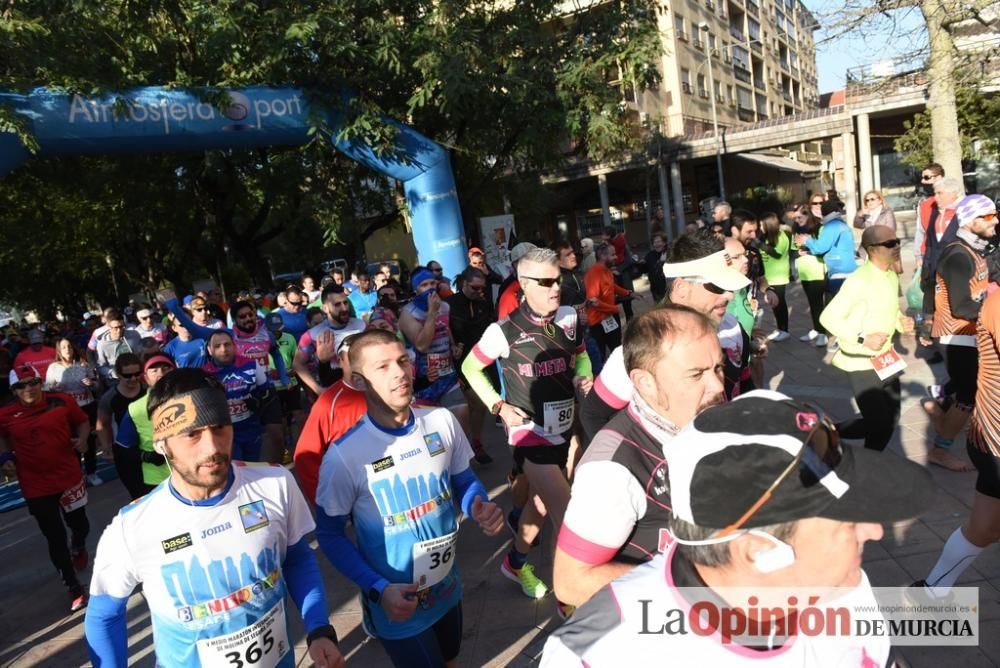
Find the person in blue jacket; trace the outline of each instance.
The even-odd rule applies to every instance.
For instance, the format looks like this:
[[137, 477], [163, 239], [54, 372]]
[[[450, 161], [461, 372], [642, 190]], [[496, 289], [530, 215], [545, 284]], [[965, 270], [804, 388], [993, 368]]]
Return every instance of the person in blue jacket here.
[[800, 254], [808, 253], [822, 258], [827, 267], [827, 291], [830, 297], [837, 294], [844, 281], [857, 267], [853, 233], [845, 219], [846, 215], [843, 202], [836, 200], [827, 200], [822, 203], [821, 210], [823, 218], [818, 238], [803, 234], [797, 235], [796, 242], [800, 249]]

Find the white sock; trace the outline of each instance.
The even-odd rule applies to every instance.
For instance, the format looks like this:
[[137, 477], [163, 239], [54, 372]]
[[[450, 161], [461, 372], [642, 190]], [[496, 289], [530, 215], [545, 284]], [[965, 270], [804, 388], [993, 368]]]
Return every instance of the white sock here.
[[960, 528], [955, 530], [946, 543], [937, 562], [926, 579], [928, 591], [935, 597], [944, 597], [955, 583], [959, 577], [985, 548], [974, 545], [966, 539]]

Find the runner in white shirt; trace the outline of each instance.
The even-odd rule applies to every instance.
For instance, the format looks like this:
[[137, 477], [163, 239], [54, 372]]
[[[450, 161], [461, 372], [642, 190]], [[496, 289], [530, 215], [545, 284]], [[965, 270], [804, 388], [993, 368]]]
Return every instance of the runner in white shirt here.
[[85, 623], [87, 641], [94, 666], [124, 666], [129, 663], [126, 608], [129, 597], [140, 583], [150, 611], [158, 666], [243, 666], [291, 668], [296, 665], [286, 601], [289, 596], [301, 612], [307, 633], [308, 656], [320, 667], [343, 666], [343, 659], [336, 647], [336, 634], [329, 622], [322, 579], [307, 536], [315, 528], [309, 509], [291, 475], [282, 467], [230, 462], [233, 434], [226, 395], [220, 383], [200, 369], [180, 369], [163, 378], [149, 392], [149, 410], [154, 431], [154, 447], [171, 464], [171, 476], [149, 494], [125, 507], [104, 532], [98, 550], [91, 583], [91, 602]]
[[[373, 328], [351, 339], [349, 357], [353, 386], [365, 388], [368, 412], [357, 425], [329, 447], [321, 465], [316, 500], [318, 542], [330, 561], [360, 588], [365, 630], [380, 641], [395, 666], [436, 668], [442, 665], [453, 666], [460, 649], [462, 633], [461, 582], [454, 562], [459, 518], [455, 503], [491, 537], [503, 529], [503, 515], [469, 466], [472, 450], [455, 417], [446, 408], [412, 409], [413, 385], [410, 357], [393, 333]], [[348, 518], [353, 521], [356, 544], [344, 535]]]
[[[541, 663], [542, 667], [568, 666], [613, 667], [669, 664], [673, 665], [732, 666], [768, 665], [783, 666], [894, 666], [889, 637], [853, 635], [858, 626], [850, 622], [847, 632], [802, 633], [803, 616], [781, 617], [774, 626], [755, 619], [744, 634], [711, 627], [712, 614], [699, 617], [705, 622], [697, 633], [674, 624], [665, 631], [670, 611], [670, 620], [691, 618], [692, 606], [722, 608], [717, 619], [725, 619], [755, 596], [758, 610], [787, 610], [792, 592], [802, 607], [843, 607], [868, 619], [881, 619], [876, 599], [860, 563], [864, 542], [882, 538], [882, 525], [918, 515], [933, 504], [936, 489], [925, 469], [904, 459], [885, 467], [881, 453], [841, 446], [835, 427], [817, 408], [795, 402], [780, 393], [755, 390], [732, 402], [708, 408], [663, 447], [669, 464], [674, 544], [668, 552], [611, 583], [578, 609], [572, 619], [548, 637]], [[795, 625], [790, 632], [776, 632], [787, 623]]]

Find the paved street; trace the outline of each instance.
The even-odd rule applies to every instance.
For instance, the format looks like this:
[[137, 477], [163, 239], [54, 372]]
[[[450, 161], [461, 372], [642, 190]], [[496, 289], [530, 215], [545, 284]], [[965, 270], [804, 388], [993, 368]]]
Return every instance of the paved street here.
[[[68, 599], [46, 557], [43, 539], [27, 512], [23, 508], [0, 517], [0, 559], [4, 565], [0, 580], [3, 602], [0, 608], [0, 666], [76, 666], [88, 663], [82, 637], [83, 612], [67, 616]], [[465, 628], [461, 664], [467, 666], [532, 666], [540, 653], [546, 636], [557, 624], [552, 595], [536, 603], [525, 598], [514, 584], [499, 575], [499, 564], [509, 546], [509, 535], [486, 539], [473, 524], [461, 530], [458, 550], [465, 588], [464, 610]], [[940, 486], [936, 508], [917, 520], [886, 528], [885, 539], [866, 548], [864, 567], [875, 586], [902, 586], [928, 573], [946, 538], [967, 516], [973, 497], [975, 473], [956, 474], [935, 468], [931, 472]], [[803, 293], [797, 285], [790, 290], [792, 340], [773, 346], [767, 365], [769, 386], [799, 398], [815, 400], [838, 417], [854, 412], [845, 379], [825, 362], [832, 355], [796, 339], [809, 328]], [[984, 552], [958, 583], [980, 587], [982, 644], [976, 648], [902, 648], [902, 654], [915, 667], [961, 666], [967, 668], [1000, 664], [1000, 556], [995, 545]], [[904, 377], [902, 422], [885, 456], [888, 467], [900, 456], [923, 463], [929, 439], [927, 421], [919, 404], [925, 385], [944, 372], [940, 365], [932, 369], [913, 356], [914, 339], [905, 337], [899, 344], [910, 364]], [[378, 644], [367, 640], [359, 625], [359, 606], [355, 589], [321, 557], [331, 609], [331, 618], [342, 638], [341, 647], [352, 664], [374, 667], [389, 665]], [[497, 462], [478, 471], [495, 499], [509, 508], [509, 497], [504, 482], [508, 467], [501, 432], [490, 424], [483, 438]], [[127, 497], [118, 480], [92, 490], [89, 511], [92, 527], [91, 550], [93, 554], [100, 532]], [[130, 646], [134, 665], [153, 666], [149, 617], [140, 594], [132, 597], [129, 609]], [[551, 583], [552, 533], [547, 530], [531, 558], [540, 576]], [[296, 627], [297, 655], [304, 666], [303, 632]], [[964, 456], [964, 441], [957, 442], [954, 450]], [[911, 256], [907, 245], [903, 250], [904, 258]], [[767, 330], [773, 324], [768, 313]]]

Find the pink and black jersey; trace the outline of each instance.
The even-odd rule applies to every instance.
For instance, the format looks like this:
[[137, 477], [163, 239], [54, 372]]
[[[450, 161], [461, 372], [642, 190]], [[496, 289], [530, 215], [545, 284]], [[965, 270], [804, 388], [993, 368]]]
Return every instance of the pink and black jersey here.
[[574, 374], [576, 355], [586, 352], [574, 307], [561, 306], [551, 318], [539, 319], [531, 313], [525, 301], [505, 319], [490, 325], [472, 353], [487, 366], [500, 358], [506, 394], [505, 401], [529, 414], [531, 423], [511, 429], [508, 435], [509, 443], [518, 446], [559, 445], [566, 441], [565, 435], [571, 430], [575, 411]]

